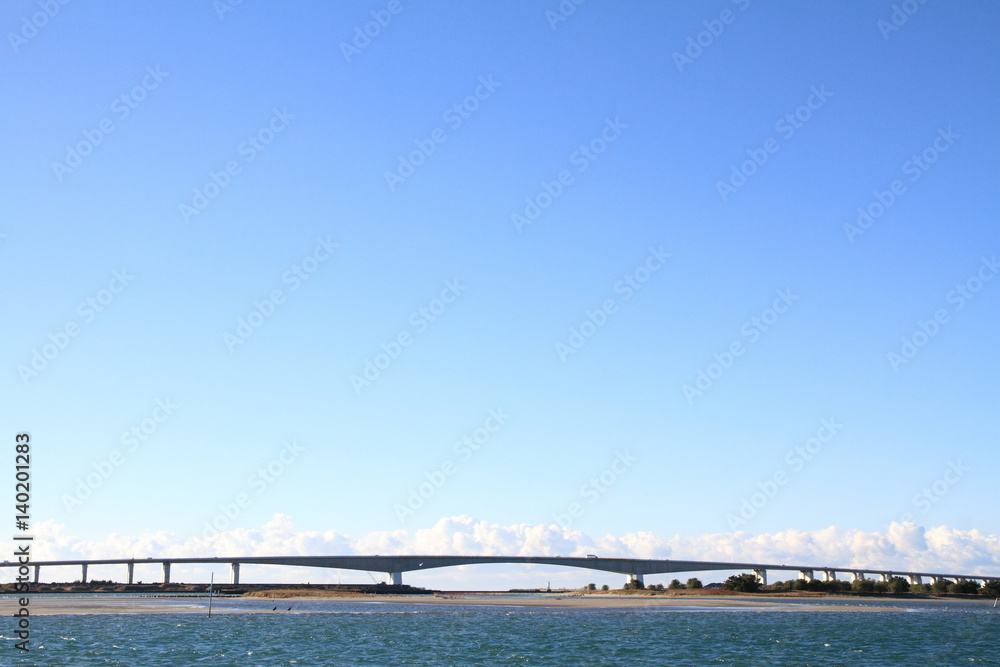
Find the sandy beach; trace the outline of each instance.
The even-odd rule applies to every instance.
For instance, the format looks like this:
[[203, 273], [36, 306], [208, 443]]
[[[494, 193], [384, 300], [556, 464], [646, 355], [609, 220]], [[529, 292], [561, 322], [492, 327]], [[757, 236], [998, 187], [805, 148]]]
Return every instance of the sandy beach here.
[[[806, 599], [794, 603], [769, 601], [760, 597], [638, 596], [594, 595], [556, 595], [533, 598], [513, 597], [498, 595], [452, 594], [420, 595], [363, 595], [359, 595], [220, 598], [214, 600], [213, 613], [273, 613], [269, 610], [227, 609], [232, 600], [258, 600], [263, 603], [275, 600], [282, 607], [293, 606], [292, 613], [309, 613], [302, 610], [294, 610], [297, 601], [363, 602], [381, 604], [462, 605], [507, 606], [538, 608], [597, 609], [663, 607], [754, 610], [790, 612], [817, 611], [893, 611], [892, 608], [861, 605], [817, 605]], [[189, 597], [123, 598], [94, 595], [75, 597], [37, 597], [31, 599], [29, 608], [33, 615], [74, 614], [121, 614], [206, 613], [208, 596]], [[17, 600], [12, 598], [0, 599], [0, 614], [9, 615], [17, 609]]]

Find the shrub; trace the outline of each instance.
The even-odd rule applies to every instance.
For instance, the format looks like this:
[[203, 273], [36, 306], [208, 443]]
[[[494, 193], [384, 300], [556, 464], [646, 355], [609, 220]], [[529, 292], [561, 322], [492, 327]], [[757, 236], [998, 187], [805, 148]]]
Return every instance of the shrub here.
[[722, 585], [724, 589], [740, 592], [757, 592], [760, 588], [760, 583], [754, 575], [745, 573], [743, 574], [730, 576]]
[[990, 580], [981, 588], [980, 593], [983, 595], [996, 598], [996, 597], [1000, 597], [1000, 580]]
[[979, 582], [966, 580], [967, 581], [959, 581], [951, 584], [948, 589], [950, 593], [957, 594], [978, 594], [980, 587]]
[[888, 592], [895, 594], [899, 594], [909, 592], [910, 588], [910, 585], [908, 581], [902, 577], [894, 576], [889, 579], [888, 586]]
[[841, 592], [847, 592], [852, 590], [852, 583], [844, 580], [832, 580], [827, 582], [823, 582], [823, 590], [834, 593]]
[[859, 578], [851, 582], [851, 590], [855, 592], [872, 593], [875, 589], [875, 584], [874, 580], [866, 578]]
[[941, 595], [949, 592], [951, 582], [944, 579], [940, 579], [931, 585], [931, 592], [935, 595]]

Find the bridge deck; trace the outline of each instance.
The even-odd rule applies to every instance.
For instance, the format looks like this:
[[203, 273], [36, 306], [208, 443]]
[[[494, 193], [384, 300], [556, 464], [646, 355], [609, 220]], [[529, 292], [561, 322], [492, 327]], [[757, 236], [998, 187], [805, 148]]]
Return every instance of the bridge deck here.
[[[186, 564], [271, 565], [330, 568], [392, 573], [398, 573], [475, 564], [531, 564], [575, 567], [637, 576], [671, 573], [721, 570], [792, 571], [804, 572], [857, 573], [891, 576], [991, 580], [1000, 578], [983, 575], [903, 571], [851, 566], [826, 566], [650, 559], [525, 556], [393, 555], [372, 555], [368, 556], [278, 556], [181, 558], [163, 557], [140, 559], [90, 559], [47, 561], [31, 561], [28, 565], [36, 567], [162, 564], [166, 566]], [[0, 567], [19, 567], [21, 563], [14, 561], [4, 561]]]

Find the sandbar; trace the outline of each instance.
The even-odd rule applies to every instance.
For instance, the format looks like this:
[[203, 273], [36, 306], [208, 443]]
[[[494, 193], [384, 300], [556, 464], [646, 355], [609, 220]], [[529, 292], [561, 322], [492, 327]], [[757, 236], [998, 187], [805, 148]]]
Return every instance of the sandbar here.
[[[273, 599], [282, 610], [292, 605], [294, 613], [309, 613], [309, 610], [294, 610], [296, 602], [362, 602], [382, 604], [461, 605], [578, 609], [632, 609], [654, 607], [676, 607], [690, 609], [749, 610], [793, 612], [874, 611], [899, 611], [901, 608], [863, 605], [817, 604], [804, 600], [800, 602], [776, 602], [752, 596], [703, 597], [697, 596], [571, 595], [550, 595], [538, 597], [522, 597], [491, 594], [375, 595], [358, 594], [329, 596], [284, 596]], [[107, 597], [96, 595], [67, 598], [51, 596], [30, 598], [29, 609], [33, 615], [76, 614], [122, 614], [207, 613], [208, 596], [199, 596], [140, 598]], [[230, 600], [270, 602], [273, 598], [258, 596], [252, 598], [215, 598], [212, 613], [274, 613], [269, 609], [227, 608]], [[18, 610], [17, 598], [0, 598], [0, 614], [9, 615]]]

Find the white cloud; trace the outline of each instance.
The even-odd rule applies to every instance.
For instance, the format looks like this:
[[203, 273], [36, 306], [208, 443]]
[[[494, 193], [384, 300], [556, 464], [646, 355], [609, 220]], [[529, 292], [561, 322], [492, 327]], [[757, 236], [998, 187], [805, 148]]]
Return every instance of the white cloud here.
[[[772, 534], [724, 533], [693, 536], [660, 537], [648, 531], [596, 537], [554, 525], [500, 525], [464, 516], [444, 517], [428, 529], [379, 531], [356, 537], [332, 531], [296, 531], [292, 517], [278, 513], [259, 529], [233, 529], [213, 536], [184, 538], [167, 532], [151, 532], [132, 537], [112, 534], [99, 543], [81, 540], [67, 534], [66, 527], [49, 520], [36, 523], [33, 560], [170, 557], [381, 554], [544, 555], [583, 556], [592, 552], [604, 557], [667, 558], [682, 560], [726, 561], [943, 572], [997, 576], [1000, 572], [1000, 537], [975, 530], [962, 530], [944, 526], [926, 528], [910, 523], [892, 523], [884, 533], [830, 527], [813, 531], [788, 530]], [[532, 566], [482, 566], [470, 566], [422, 573], [405, 575], [405, 582], [452, 589], [464, 586], [485, 588], [543, 584], [548, 579], [555, 585], [580, 585], [583, 579], [617, 581], [619, 575], [605, 575], [573, 569]], [[333, 572], [314, 568], [244, 567], [240, 575], [244, 581], [292, 582], [369, 581], [367, 574], [345, 571]], [[207, 581], [209, 566], [174, 566], [174, 580]], [[125, 571], [121, 566], [90, 569], [90, 578], [122, 579]], [[137, 566], [136, 578], [154, 582], [160, 578], [160, 565]], [[43, 580], [79, 578], [77, 568], [65, 568], [57, 574], [43, 571]], [[0, 571], [1, 581], [13, 581], [13, 568]], [[215, 567], [217, 581], [225, 580], [227, 568]], [[13, 543], [6, 544], [7, 553], [13, 553]]]

